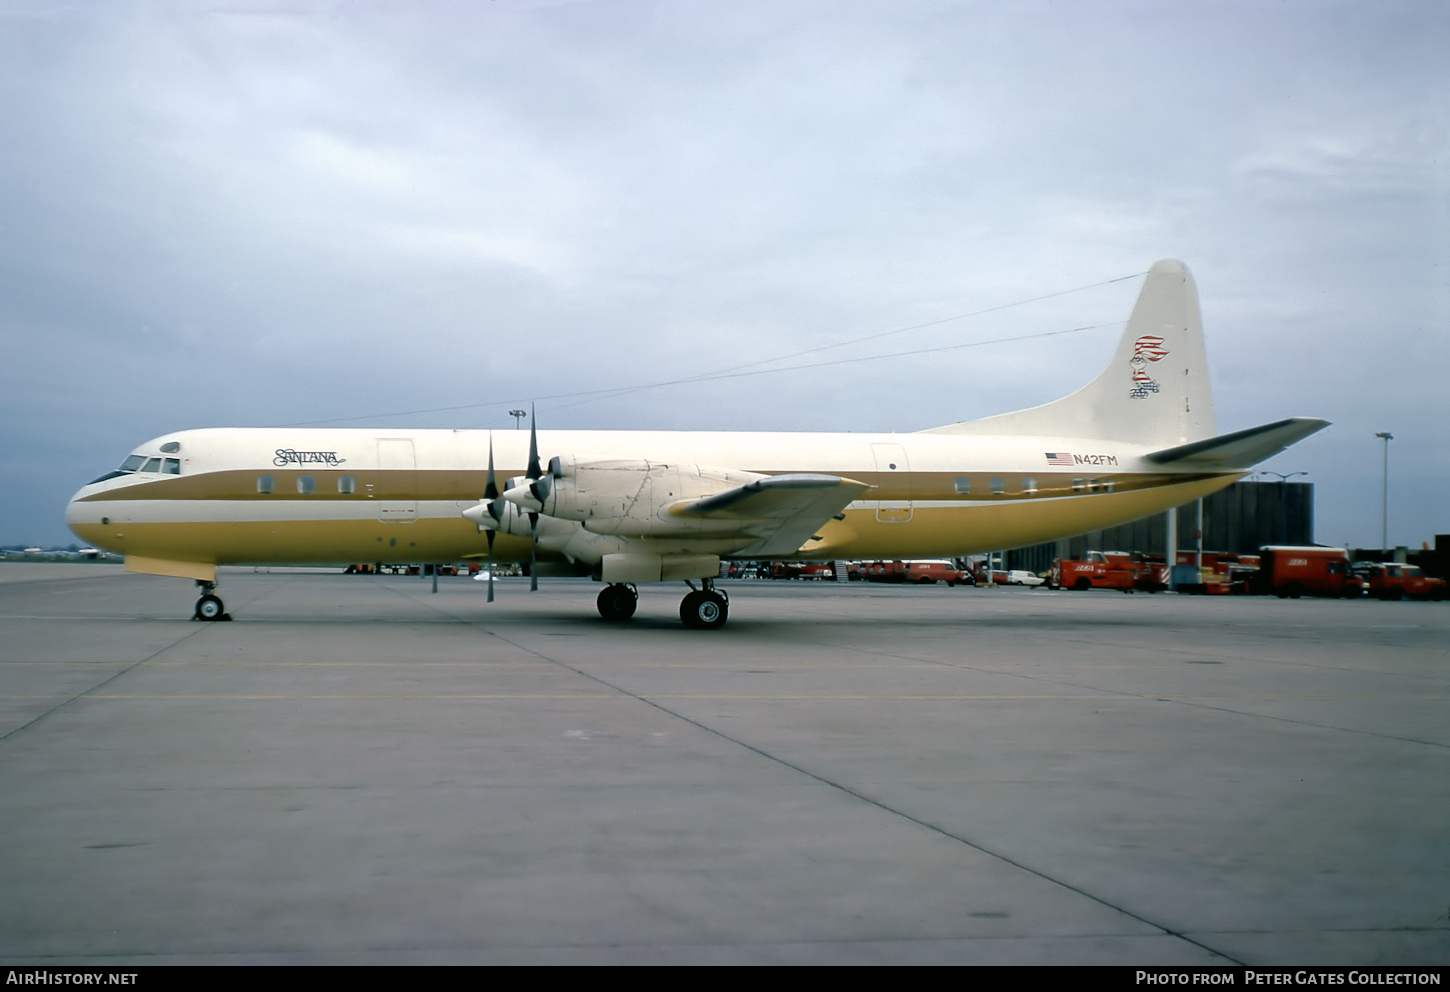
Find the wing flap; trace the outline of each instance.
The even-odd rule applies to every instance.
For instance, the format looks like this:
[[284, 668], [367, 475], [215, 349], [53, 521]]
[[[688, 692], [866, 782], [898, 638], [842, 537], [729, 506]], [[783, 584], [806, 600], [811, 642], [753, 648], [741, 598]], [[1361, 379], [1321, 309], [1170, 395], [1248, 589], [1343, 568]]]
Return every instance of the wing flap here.
[[1162, 450], [1146, 455], [1146, 460], [1160, 464], [1188, 467], [1200, 466], [1214, 469], [1247, 468], [1276, 455], [1291, 445], [1329, 426], [1329, 422], [1318, 418], [1291, 418], [1284, 420]]

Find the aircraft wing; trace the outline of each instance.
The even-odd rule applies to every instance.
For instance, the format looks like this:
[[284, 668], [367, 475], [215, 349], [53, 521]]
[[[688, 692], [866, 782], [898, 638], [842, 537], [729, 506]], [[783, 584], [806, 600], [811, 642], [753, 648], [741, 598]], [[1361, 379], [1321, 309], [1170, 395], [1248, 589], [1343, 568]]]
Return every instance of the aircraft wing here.
[[714, 521], [740, 521], [742, 532], [760, 537], [757, 542], [735, 553], [743, 555], [791, 554], [795, 552], [829, 521], [870, 486], [854, 480], [824, 474], [787, 474], [764, 478], [709, 496], [676, 504], [668, 511], [675, 516], [702, 518]]
[[1248, 468], [1279, 453], [1294, 443], [1329, 426], [1329, 421], [1315, 418], [1291, 418], [1280, 421], [1158, 451], [1145, 456], [1148, 461], [1185, 467], [1200, 467], [1215, 469]]

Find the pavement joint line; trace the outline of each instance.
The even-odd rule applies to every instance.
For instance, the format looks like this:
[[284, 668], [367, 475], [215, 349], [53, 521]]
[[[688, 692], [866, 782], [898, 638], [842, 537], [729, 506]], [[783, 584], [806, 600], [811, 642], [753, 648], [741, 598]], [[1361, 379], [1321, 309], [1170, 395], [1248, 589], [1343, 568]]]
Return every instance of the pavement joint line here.
[[[1399, 672], [1389, 672], [1352, 666], [1329, 664], [1321, 665], [1248, 655], [1219, 654], [1215, 656], [1228, 660], [1312, 671], [1335, 671], [1379, 677], [1426, 678], [1426, 676]], [[1205, 653], [1177, 648], [1094, 641], [1093, 647], [1109, 646], [1122, 650], [1149, 651], [1172, 655], [1200, 655]], [[1066, 643], [1084, 643], [1081, 638], [1064, 637], [1050, 633], [1035, 633], [1030, 635]]]
[[1450, 747], [1450, 743], [1432, 741], [1415, 738], [1320, 723], [1270, 714], [1251, 713], [1224, 706], [1214, 706], [1187, 698], [1175, 698], [1170, 701], [1186, 706], [1302, 726], [1366, 736], [1386, 740], [1424, 745], [1443, 748]]
[[[212, 628], [212, 623], [198, 622], [188, 632], [149, 655], [120, 670], [83, 692], [71, 696], [28, 721], [0, 735], [0, 742], [4, 742], [13, 736], [33, 726], [68, 706], [79, 699], [91, 696], [106, 686], [187, 640]], [[245, 602], [249, 606], [268, 596], [272, 590], [268, 589]], [[104, 695], [97, 695], [96, 698], [109, 698]]]
[[[702, 701], [721, 700], [802, 702], [825, 701], [908, 701], [912, 702], [961, 701], [995, 702], [1021, 700], [1101, 703], [1105, 701], [1154, 702], [1168, 701], [1199, 705], [1190, 701], [1193, 697], [1164, 697], [1104, 695], [919, 694], [910, 695], [858, 694], [717, 693], [711, 694], [677, 693], [658, 693], [649, 697], [655, 699]], [[370, 699], [578, 699], [612, 698], [611, 694], [567, 693], [393, 693], [347, 694], [169, 693], [102, 693], [92, 697], [99, 700], [228, 699], [262, 700], [311, 699], [317, 700]], [[1277, 697], [1252, 697], [1270, 701], [1406, 701], [1392, 697]], [[0, 695], [0, 701], [27, 701], [57, 698], [60, 694]], [[1259, 716], [1221, 707], [1204, 707], [1243, 716]], [[1393, 740], [1449, 746], [1408, 738], [1391, 737]], [[1308, 723], [1322, 729], [1344, 729]]]
[[[293, 948], [255, 951], [179, 951], [68, 955], [43, 954], [12, 959], [0, 954], [0, 966], [56, 959], [101, 962], [142, 958], [255, 958], [259, 957], [340, 958], [354, 959], [371, 955], [443, 955], [459, 953], [469, 955], [566, 951], [624, 951], [655, 952], [674, 949], [716, 952], [738, 948], [768, 947], [773, 948], [859, 946], [909, 944], [1038, 942], [1046, 939], [1076, 941], [1094, 941], [1109, 938], [1158, 941], [1179, 934], [1137, 934], [1105, 930], [1053, 936], [1010, 934], [947, 935], [928, 937], [907, 936], [774, 941], [761, 939], [738, 940], [732, 943], [707, 943], [670, 941], [654, 943], [626, 942], [594, 943], [504, 944], [483, 946], [399, 947], [371, 946], [361, 951], [349, 949], [300, 951]], [[1379, 932], [1370, 931], [1327, 931], [1329, 932]], [[1203, 948], [1222, 958], [1219, 952]]]
[[197, 635], [210, 628], [210, 624], [198, 624], [195, 628], [149, 655], [129, 665], [81, 693], [73, 695], [28, 721], [0, 735], [0, 742], [6, 741], [15, 735], [39, 723], [79, 699], [89, 696], [161, 654], [168, 651], [190, 638]]
[[[1035, 681], [1103, 694], [1100, 698], [1168, 702], [1241, 716], [1372, 737], [1378, 739], [1440, 747], [1450, 747], [1450, 743], [1438, 742], [1267, 714], [1256, 713], [1224, 706], [1213, 706], [1194, 700], [1209, 699], [1244, 699], [1268, 701], [1310, 701], [1392, 699], [1404, 697], [1316, 696], [1294, 696], [1284, 695], [1241, 697], [1221, 697], [1179, 694], [1164, 697], [1125, 692], [1078, 682], [1019, 672], [1004, 671], [945, 661], [925, 659], [844, 645], [833, 645], [818, 641], [806, 641], [820, 646], [903, 660], [921, 664]], [[1443, 701], [1441, 696], [1415, 696], [1410, 698], [1433, 702]], [[1054, 695], [1041, 698], [1059, 698]]]
[[[999, 853], [935, 824], [906, 812], [751, 744], [668, 708], [650, 698], [637, 694], [597, 676], [513, 641], [475, 621], [454, 617], [454, 621], [469, 626], [553, 665], [565, 669], [660, 711], [665, 714], [835, 790], [1013, 867], [1074, 893], [1167, 935], [1188, 943], [1237, 965], [1246, 964], [1221, 951], [1074, 885]], [[415, 597], [405, 596], [418, 604], [449, 617], [441, 607], [418, 601]]]
[[[1408, 673], [1390, 672], [1343, 665], [1321, 665], [1241, 654], [1220, 654], [1216, 657], [1238, 662], [1243, 662], [1313, 671], [1336, 671], [1378, 677], [1384, 676], [1419, 679], [1431, 677]], [[1069, 644], [1089, 643], [1094, 647], [1112, 647], [1124, 650], [1151, 652], [1182, 656], [1201, 656], [1204, 652], [1154, 645], [1126, 644], [1097, 640], [1086, 642], [1082, 638], [1066, 637], [1050, 632], [1028, 629], [1021, 634], [1025, 638], [1033, 638]], [[887, 655], [926, 664], [950, 665], [946, 662], [918, 659], [902, 655]], [[849, 644], [830, 645], [825, 642], [812, 640], [807, 643], [836, 647], [848, 650], [860, 650]], [[1440, 658], [1450, 656], [1450, 649], [1441, 653]], [[1398, 627], [1418, 627], [1424, 625], [1393, 625]], [[972, 669], [982, 671], [991, 671], [982, 669]]]

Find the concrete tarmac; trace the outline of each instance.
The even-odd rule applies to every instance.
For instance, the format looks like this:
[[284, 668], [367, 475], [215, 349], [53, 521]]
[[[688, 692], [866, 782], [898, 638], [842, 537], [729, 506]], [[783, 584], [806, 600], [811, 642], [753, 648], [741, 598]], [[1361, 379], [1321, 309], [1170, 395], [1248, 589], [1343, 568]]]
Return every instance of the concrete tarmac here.
[[606, 625], [593, 609], [598, 586], [585, 580], [501, 580], [492, 606], [481, 583], [444, 576], [434, 596], [427, 579], [230, 571], [220, 585], [233, 623], [190, 622], [190, 583], [79, 564], [26, 576], [0, 564], [0, 953], [3, 963], [789, 963], [1450, 964], [1450, 605], [756, 581], [727, 583], [732, 618], [721, 632], [685, 631], [676, 616], [683, 585], [644, 587], [634, 622]]

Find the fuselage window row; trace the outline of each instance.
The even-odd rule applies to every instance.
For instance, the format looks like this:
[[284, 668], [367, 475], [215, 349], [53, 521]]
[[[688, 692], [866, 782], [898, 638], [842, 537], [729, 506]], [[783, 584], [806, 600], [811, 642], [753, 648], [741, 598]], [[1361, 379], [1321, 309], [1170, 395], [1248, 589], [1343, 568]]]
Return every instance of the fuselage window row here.
[[[276, 493], [276, 479], [270, 475], [259, 475], [256, 480], [256, 491], [260, 494], [268, 495]], [[301, 475], [296, 480], [296, 488], [298, 493], [304, 495], [311, 495], [316, 493], [316, 480], [314, 476], [308, 475]], [[336, 485], [338, 493], [346, 495], [355, 493], [356, 489], [355, 477], [348, 475], [343, 475], [336, 478]]]

